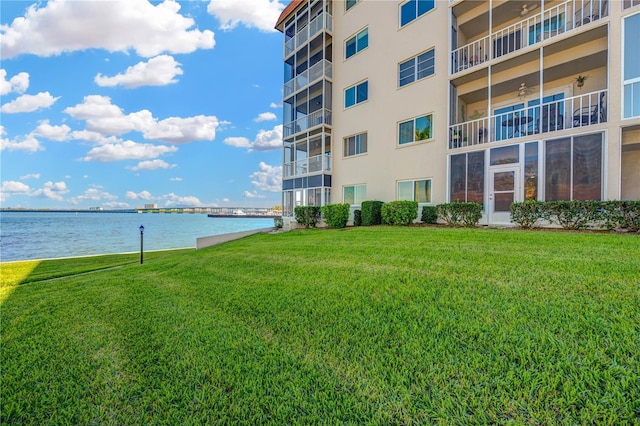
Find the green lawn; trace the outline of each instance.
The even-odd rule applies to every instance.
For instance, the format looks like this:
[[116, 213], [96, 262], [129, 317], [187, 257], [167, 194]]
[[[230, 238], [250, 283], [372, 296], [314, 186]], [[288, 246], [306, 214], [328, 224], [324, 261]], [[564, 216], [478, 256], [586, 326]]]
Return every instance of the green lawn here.
[[142, 266], [135, 255], [2, 264], [1, 316], [0, 424], [12, 424], [331, 424], [637, 424], [640, 420], [640, 235], [419, 227], [372, 227], [341, 230], [314, 230], [258, 235], [207, 249], [148, 253]]

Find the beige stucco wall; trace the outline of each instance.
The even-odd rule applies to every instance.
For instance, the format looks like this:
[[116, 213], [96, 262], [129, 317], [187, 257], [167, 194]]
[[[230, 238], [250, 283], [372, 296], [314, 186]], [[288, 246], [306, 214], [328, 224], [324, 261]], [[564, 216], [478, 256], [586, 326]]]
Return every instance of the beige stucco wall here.
[[[438, 2], [434, 10], [401, 29], [388, 22], [399, 22], [399, 2], [377, 1], [362, 1], [347, 12], [338, 4], [334, 12], [334, 75], [333, 128], [334, 156], [332, 202], [341, 202], [344, 185], [367, 184], [367, 200], [395, 201], [397, 180], [432, 178], [432, 201], [437, 204], [446, 200], [446, 166], [448, 79], [447, 69], [448, 41], [448, 8], [446, 2]], [[436, 74], [398, 89], [398, 63], [435, 47]], [[434, 116], [433, 140], [399, 147], [397, 143], [398, 122], [430, 113]], [[368, 131], [368, 152], [362, 156], [343, 158], [343, 137]], [[345, 110], [343, 89], [368, 78], [369, 94], [368, 101]], [[344, 41], [368, 25], [369, 31], [369, 47], [344, 61]]]

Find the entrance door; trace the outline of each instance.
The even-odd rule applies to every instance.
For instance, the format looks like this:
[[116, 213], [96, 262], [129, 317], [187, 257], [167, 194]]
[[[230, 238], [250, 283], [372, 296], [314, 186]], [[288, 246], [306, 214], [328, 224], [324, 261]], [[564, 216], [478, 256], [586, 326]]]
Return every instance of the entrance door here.
[[489, 195], [489, 223], [496, 224], [510, 224], [510, 206], [512, 202], [521, 201], [522, 199], [520, 187], [520, 167], [515, 165], [490, 168]]

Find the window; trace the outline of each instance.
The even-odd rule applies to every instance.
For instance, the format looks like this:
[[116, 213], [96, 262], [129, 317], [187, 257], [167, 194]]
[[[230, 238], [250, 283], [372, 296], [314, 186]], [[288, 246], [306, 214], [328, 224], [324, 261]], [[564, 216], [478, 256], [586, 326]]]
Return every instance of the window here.
[[431, 203], [431, 181], [429, 178], [424, 180], [416, 180], [402, 181], [398, 182], [397, 193], [398, 200], [404, 200], [415, 201], [419, 203]]
[[400, 26], [402, 27], [408, 24], [419, 17], [423, 15], [434, 8], [435, 4], [434, 0], [409, 0], [400, 5]]
[[640, 39], [640, 13], [627, 17], [624, 21], [624, 30], [623, 51], [624, 55], [623, 62], [624, 66], [623, 70], [624, 90], [623, 96], [624, 100], [623, 111], [623, 118], [630, 118], [640, 116], [640, 57], [637, 53], [637, 40]]
[[478, 151], [465, 154], [454, 155], [450, 157], [450, 202], [476, 202], [483, 205], [484, 199], [484, 181], [485, 151]]
[[344, 155], [345, 157], [357, 155], [362, 154], [367, 152], [367, 132], [344, 138]]
[[347, 10], [348, 10], [357, 4], [360, 0], [346, 0], [346, 5], [345, 3], [346, 9]]
[[347, 186], [343, 187], [343, 202], [348, 203], [352, 205], [357, 204], [361, 204], [365, 200], [366, 194], [366, 185], [354, 185], [352, 186]]
[[433, 138], [432, 131], [432, 115], [426, 115], [407, 121], [399, 123], [399, 144], [401, 145], [429, 139]]
[[356, 104], [366, 101], [368, 98], [368, 80], [358, 84], [350, 87], [345, 90], [345, 108], [348, 108]]
[[402, 87], [413, 82], [434, 74], [435, 67], [434, 60], [434, 48], [428, 51], [399, 64], [399, 87]]
[[602, 196], [602, 134], [592, 134], [578, 137], [550, 140], [546, 142], [545, 159], [545, 201], [568, 200], [601, 200]]
[[368, 28], [366, 28], [359, 32], [354, 36], [347, 40], [345, 44], [345, 54], [346, 58], [349, 58], [367, 47], [368, 47]]

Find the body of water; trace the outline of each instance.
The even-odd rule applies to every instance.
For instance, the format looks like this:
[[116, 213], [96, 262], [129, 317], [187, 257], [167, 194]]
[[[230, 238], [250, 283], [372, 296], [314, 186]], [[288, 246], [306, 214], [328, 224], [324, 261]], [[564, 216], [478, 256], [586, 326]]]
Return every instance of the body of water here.
[[275, 222], [270, 218], [210, 218], [205, 214], [122, 213], [28, 212], [1, 212], [0, 217], [0, 261], [5, 262], [9, 261], [68, 257], [116, 253], [135, 252], [140, 250], [140, 225], [144, 225], [144, 251], [178, 248], [195, 248], [197, 238], [256, 229], [272, 227]]

